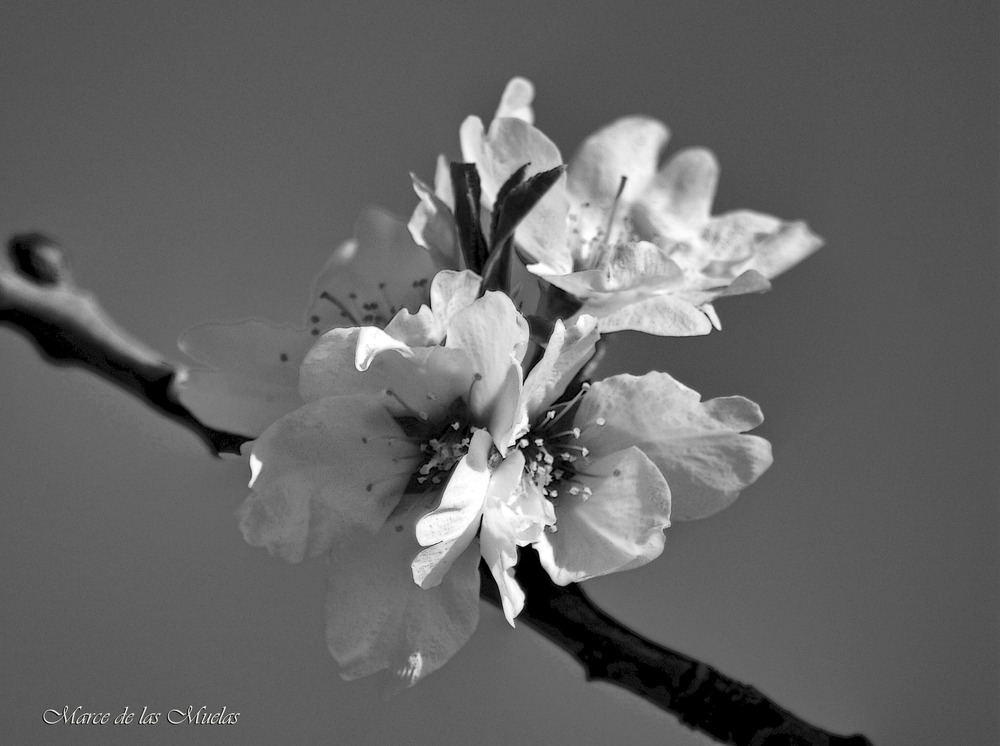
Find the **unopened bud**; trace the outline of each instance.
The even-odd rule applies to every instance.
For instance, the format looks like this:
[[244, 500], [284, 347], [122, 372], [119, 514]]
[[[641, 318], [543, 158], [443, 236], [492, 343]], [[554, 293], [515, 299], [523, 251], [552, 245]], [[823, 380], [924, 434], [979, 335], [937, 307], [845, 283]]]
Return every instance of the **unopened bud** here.
[[37, 233], [19, 234], [11, 237], [8, 244], [8, 251], [16, 267], [21, 273], [34, 279], [38, 284], [47, 285], [59, 284], [68, 277], [68, 268], [62, 252], [56, 243], [45, 235]]

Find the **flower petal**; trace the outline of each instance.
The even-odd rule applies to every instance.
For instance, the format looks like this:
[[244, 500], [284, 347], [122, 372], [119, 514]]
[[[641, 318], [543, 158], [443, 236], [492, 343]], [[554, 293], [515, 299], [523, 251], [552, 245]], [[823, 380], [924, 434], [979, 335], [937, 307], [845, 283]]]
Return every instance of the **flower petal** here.
[[742, 273], [719, 293], [717, 297], [725, 297], [753, 293], [759, 293], [771, 290], [771, 283], [761, 274], [757, 270], [747, 270]]
[[671, 257], [668, 250], [648, 241], [632, 241], [616, 245], [608, 255], [604, 269], [601, 291], [612, 292], [637, 288], [648, 288], [652, 290], [661, 290], [675, 289], [683, 286], [684, 278], [683, 271]]
[[435, 275], [430, 287], [430, 307], [423, 305], [415, 315], [405, 309], [400, 311], [385, 328], [385, 333], [409, 346], [436, 346], [444, 340], [450, 320], [454, 314], [469, 306], [478, 296], [482, 280], [478, 275], [470, 271], [460, 271], [444, 270]]
[[482, 556], [489, 568], [498, 586], [504, 613], [509, 623], [514, 627], [514, 619], [522, 610], [525, 599], [524, 592], [514, 578], [514, 569], [516, 565], [519, 534], [523, 528], [521, 519], [509, 505], [512, 494], [519, 486], [524, 468], [524, 455], [519, 450], [514, 452], [499, 465], [490, 481], [483, 517], [480, 541]]
[[[768, 279], [776, 277], [820, 248], [824, 241], [812, 232], [804, 222], [784, 222], [770, 216], [743, 210], [715, 217], [706, 228], [706, 239], [712, 243], [712, 256], [721, 256], [723, 261], [742, 262], [733, 269], [737, 271], [755, 270]], [[721, 274], [716, 268], [708, 267], [705, 274], [713, 276]]]
[[[436, 160], [435, 166], [434, 187], [434, 194], [453, 214], [455, 205], [454, 202], [454, 187], [452, 181], [449, 160], [441, 153]], [[458, 256], [462, 256], [459, 251]]]
[[479, 545], [475, 538], [456, 560], [440, 585], [425, 590], [413, 583], [409, 562], [419, 549], [415, 539], [414, 524], [430, 507], [427, 497], [407, 495], [379, 532], [374, 535], [352, 534], [333, 547], [329, 555], [326, 610], [328, 649], [340, 666], [343, 679], [354, 679], [387, 669], [399, 686], [410, 686], [442, 665], [463, 646], [477, 626], [479, 611]]
[[407, 308], [414, 311], [427, 301], [427, 286], [440, 267], [431, 253], [414, 242], [405, 223], [380, 208], [368, 208], [362, 214], [355, 227], [355, 239], [347, 242], [334, 252], [314, 283], [313, 299], [308, 319], [317, 336], [333, 327], [371, 325], [384, 327], [400, 309]]
[[542, 358], [533, 367], [526, 378], [522, 393], [522, 399], [529, 419], [533, 418], [552, 404], [561, 396], [570, 382], [594, 354], [599, 336], [596, 317], [581, 316], [567, 328], [561, 320], [557, 320]]
[[239, 509], [240, 526], [247, 542], [293, 562], [328, 551], [330, 546], [349, 534], [377, 532], [398, 501], [422, 455], [417, 445], [410, 442], [394, 419], [374, 397], [352, 396], [326, 398], [311, 402], [272, 424], [253, 444], [251, 456], [253, 475], [252, 492]]
[[622, 118], [606, 126], [589, 137], [570, 161], [568, 176], [568, 192], [578, 203], [599, 206], [605, 211], [610, 209], [621, 187], [621, 177], [627, 178], [620, 198], [627, 203], [634, 201], [647, 187], [656, 173], [659, 157], [669, 138], [669, 131], [663, 123], [651, 118], [634, 116]]
[[519, 364], [512, 361], [508, 366], [501, 386], [490, 409], [488, 427], [496, 447], [501, 455], [505, 456], [519, 434], [528, 428], [528, 416], [521, 397], [523, 371]]
[[[367, 361], [367, 369], [360, 372], [354, 365], [361, 335], [361, 329], [333, 329], [323, 336], [310, 350], [303, 363], [300, 376], [300, 391], [304, 400], [311, 401], [332, 396], [363, 394], [384, 396], [384, 405], [395, 414], [413, 416], [427, 421], [445, 416], [453, 401], [468, 392], [473, 380], [472, 361], [464, 351], [437, 346], [409, 348], [405, 357], [397, 351], [375, 352]], [[366, 335], [369, 342], [375, 338], [374, 331]]]
[[[667, 161], [660, 171], [636, 201], [634, 213], [645, 216], [665, 237], [675, 240], [685, 240], [692, 230], [696, 230], [708, 221], [717, 186], [719, 171], [718, 163], [713, 153], [705, 148], [689, 148], [680, 151]], [[636, 220], [641, 233], [644, 220], [640, 218]]]
[[663, 336], [691, 336], [707, 334], [712, 330], [712, 323], [703, 311], [685, 299], [668, 294], [661, 294], [638, 300], [613, 311], [607, 312], [586, 302], [579, 313], [592, 313], [599, 316], [599, 330], [603, 333], [626, 330], [640, 331]]
[[534, 96], [534, 86], [530, 81], [522, 77], [514, 77], [507, 84], [504, 90], [498, 107], [493, 118], [513, 117], [524, 121], [530, 124], [534, 124], [534, 113], [531, 106]]
[[416, 523], [416, 539], [421, 546], [428, 547], [419, 553], [412, 562], [413, 581], [420, 587], [429, 588], [439, 584], [447, 570], [468, 545], [477, 531], [491, 477], [487, 462], [492, 442], [488, 432], [481, 429], [474, 432], [468, 452], [455, 467], [449, 478], [439, 505]]
[[479, 297], [479, 292], [482, 281], [482, 277], [471, 271], [443, 271], [438, 273], [432, 282], [430, 294], [432, 310], [443, 334], [435, 343], [442, 341], [451, 320], [456, 314], [468, 307]]
[[230, 430], [255, 435], [277, 419], [303, 403], [297, 389], [298, 371], [302, 360], [314, 340], [305, 330], [289, 327], [278, 327], [255, 319], [236, 323], [207, 323], [189, 329], [182, 334], [178, 343], [181, 350], [194, 359], [210, 366], [215, 370], [193, 369], [182, 383], [180, 390], [181, 401], [208, 424]]
[[417, 177], [411, 173], [414, 190], [420, 200], [412, 215], [407, 227], [414, 242], [432, 253], [435, 263], [443, 267], [458, 267], [460, 252], [456, 223], [451, 210], [445, 202], [436, 195], [432, 189]]
[[[512, 365], [520, 372], [519, 364], [525, 353], [529, 334], [527, 323], [517, 311], [509, 297], [499, 292], [488, 292], [454, 317], [449, 326], [445, 345], [446, 349], [457, 349], [466, 353], [471, 361], [475, 381], [471, 388], [469, 406], [480, 425], [488, 425], [502, 394], [509, 388], [508, 377]], [[517, 402], [518, 390], [512, 401]]]
[[575, 480], [578, 486], [591, 488], [592, 494], [586, 498], [583, 492], [573, 495], [568, 486], [561, 486], [556, 500], [556, 532], [545, 532], [535, 544], [542, 565], [555, 583], [562, 585], [642, 565], [659, 556], [664, 546], [663, 529], [670, 525], [671, 493], [663, 476], [650, 459], [638, 448], [632, 447], [592, 461]]
[[762, 417], [756, 404], [742, 397], [727, 397], [701, 402], [700, 395], [664, 373], [652, 372], [640, 377], [621, 374], [593, 384], [581, 403], [574, 422], [583, 432], [578, 442], [591, 450], [594, 458], [635, 445], [651, 459], [666, 479], [672, 494], [672, 518], [683, 520], [706, 517], [734, 502], [740, 490], [753, 482], [770, 466], [772, 459], [770, 444], [762, 438], [740, 433], [760, 424]]

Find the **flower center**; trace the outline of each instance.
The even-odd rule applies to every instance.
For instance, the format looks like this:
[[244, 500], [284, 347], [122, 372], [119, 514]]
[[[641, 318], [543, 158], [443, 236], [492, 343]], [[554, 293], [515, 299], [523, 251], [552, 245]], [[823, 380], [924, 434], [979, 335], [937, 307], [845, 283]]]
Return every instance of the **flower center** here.
[[416, 472], [416, 482], [422, 485], [426, 484], [437, 485], [441, 484], [450, 472], [467, 453], [471, 439], [471, 426], [461, 419], [455, 419], [436, 437], [430, 438], [420, 446], [420, 450], [429, 457]]
[[525, 456], [525, 473], [540, 489], [545, 497], [552, 500], [564, 493], [576, 496], [580, 495], [585, 500], [591, 496], [593, 490], [580, 481], [578, 469], [589, 455], [589, 450], [575, 442], [581, 437], [581, 427], [568, 427], [561, 421], [566, 414], [574, 410], [591, 385], [584, 383], [578, 393], [570, 399], [556, 404], [546, 410], [543, 416], [517, 444]]
[[[571, 211], [568, 216], [569, 230], [570, 253], [574, 258], [574, 271], [597, 269], [601, 268], [614, 247], [633, 238], [631, 223], [627, 215], [617, 219], [622, 195], [628, 178], [623, 175], [613, 201], [609, 208], [603, 228], [599, 228], [591, 235], [585, 236], [580, 225], [580, 213]], [[590, 208], [589, 204], [583, 207]]]

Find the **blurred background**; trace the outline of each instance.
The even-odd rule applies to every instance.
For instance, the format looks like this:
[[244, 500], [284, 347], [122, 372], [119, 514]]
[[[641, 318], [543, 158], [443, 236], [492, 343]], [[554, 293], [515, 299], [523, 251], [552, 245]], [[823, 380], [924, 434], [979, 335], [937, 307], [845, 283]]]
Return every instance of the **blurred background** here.
[[[671, 527], [663, 557], [639, 570], [586, 583], [602, 607], [635, 629], [757, 687], [800, 716], [837, 733], [865, 732], [877, 745], [1000, 743], [998, 440], [998, 11], [996, 3], [637, 2], [509, 3], [202, 3], [174, 2], [4, 3], [0, 17], [0, 233], [46, 231], [68, 248], [78, 281], [139, 338], [173, 356], [179, 332], [204, 320], [255, 317], [298, 323], [313, 276], [368, 203], [408, 215], [414, 204], [407, 171], [431, 177], [437, 153], [458, 157], [458, 126], [468, 113], [490, 118], [506, 80], [518, 73], [535, 81], [537, 123], [569, 156], [586, 135], [620, 115], [646, 112], [672, 128], [672, 147], [707, 145], [723, 164], [716, 212], [745, 207], [808, 222], [828, 246], [777, 281], [771, 294], [722, 301], [723, 331], [687, 341], [626, 336], [615, 343], [605, 373], [663, 368], [707, 397], [740, 393], [761, 403], [776, 465], [729, 509], [711, 519]], [[210, 458], [195, 437], [94, 378], [42, 362], [26, 340], [0, 328], [0, 739], [7, 743], [405, 743], [704, 744], [670, 716], [603, 684], [585, 684], [580, 667], [525, 627], [511, 631], [495, 609], [484, 606], [479, 631], [449, 665], [406, 693], [386, 701], [372, 682], [343, 683], [324, 647], [322, 562], [290, 566], [244, 544], [232, 513], [246, 493], [247, 466]], [[42, 711], [65, 706], [111, 712], [200, 708], [241, 712], [237, 726], [44, 726]]]

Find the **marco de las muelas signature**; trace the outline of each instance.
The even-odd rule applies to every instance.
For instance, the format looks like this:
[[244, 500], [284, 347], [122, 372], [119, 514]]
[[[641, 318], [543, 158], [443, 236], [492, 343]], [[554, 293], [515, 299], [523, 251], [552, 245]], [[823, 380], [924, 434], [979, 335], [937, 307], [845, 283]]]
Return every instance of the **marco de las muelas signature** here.
[[220, 709], [211, 709], [207, 706], [196, 707], [192, 704], [182, 708], [169, 709], [165, 712], [155, 711], [144, 705], [140, 713], [126, 705], [122, 712], [114, 715], [110, 712], [91, 711], [80, 705], [72, 709], [65, 704], [62, 709], [51, 708], [44, 711], [42, 718], [44, 723], [52, 725], [130, 725], [134, 723], [141, 725], [155, 725], [163, 723], [174, 725], [190, 724], [209, 725], [237, 725], [241, 713], [229, 710], [225, 705]]

